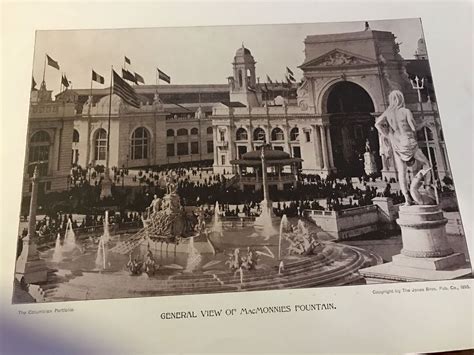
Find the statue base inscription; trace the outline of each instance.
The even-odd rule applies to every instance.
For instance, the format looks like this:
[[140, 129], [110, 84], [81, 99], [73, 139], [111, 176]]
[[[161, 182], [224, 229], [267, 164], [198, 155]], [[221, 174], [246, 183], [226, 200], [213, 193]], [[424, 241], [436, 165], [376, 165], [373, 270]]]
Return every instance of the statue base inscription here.
[[397, 222], [400, 226], [403, 245], [401, 253], [392, 257], [392, 262], [359, 270], [360, 274], [364, 276], [369, 283], [382, 282], [408, 281], [441, 280], [461, 278], [470, 275], [472, 271], [466, 260], [465, 255], [461, 253], [455, 253], [450, 247], [446, 235], [446, 225], [447, 221], [444, 217], [442, 212], [437, 205], [413, 205], [411, 206], [401, 206]]

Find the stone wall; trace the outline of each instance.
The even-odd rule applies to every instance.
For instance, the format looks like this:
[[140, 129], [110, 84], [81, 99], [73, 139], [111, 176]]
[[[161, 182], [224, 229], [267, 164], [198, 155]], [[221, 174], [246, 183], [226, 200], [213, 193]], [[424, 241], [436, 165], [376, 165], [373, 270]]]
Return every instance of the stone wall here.
[[352, 208], [339, 211], [313, 210], [305, 210], [304, 213], [306, 217], [310, 218], [325, 232], [335, 239], [342, 240], [350, 239], [374, 231], [398, 228], [395, 222], [398, 217], [399, 205], [394, 205], [391, 198], [381, 197], [373, 198], [373, 205]]

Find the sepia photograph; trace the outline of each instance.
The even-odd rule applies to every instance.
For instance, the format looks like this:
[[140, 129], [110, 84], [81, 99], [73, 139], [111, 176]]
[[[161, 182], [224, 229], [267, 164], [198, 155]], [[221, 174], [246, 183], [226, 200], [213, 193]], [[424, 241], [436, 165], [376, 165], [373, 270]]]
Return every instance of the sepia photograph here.
[[18, 232], [12, 303], [59, 302], [258, 291], [468, 279], [473, 275], [443, 129], [444, 112], [439, 110], [428, 50], [420, 18], [385, 20], [267, 25], [62, 30], [36, 31], [27, 131], [25, 137], [26, 148]]

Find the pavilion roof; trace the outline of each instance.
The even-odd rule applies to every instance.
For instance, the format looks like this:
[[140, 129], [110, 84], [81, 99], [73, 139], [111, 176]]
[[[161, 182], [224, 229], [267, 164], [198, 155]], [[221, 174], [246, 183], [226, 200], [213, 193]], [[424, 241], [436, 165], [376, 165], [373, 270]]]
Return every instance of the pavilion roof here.
[[[304, 160], [300, 158], [286, 158], [284, 159], [278, 159], [266, 160], [266, 164], [269, 166], [280, 165], [289, 165], [301, 162]], [[247, 159], [238, 159], [234, 160], [231, 160], [230, 163], [234, 165], [253, 166], [261, 166], [261, 160]]]

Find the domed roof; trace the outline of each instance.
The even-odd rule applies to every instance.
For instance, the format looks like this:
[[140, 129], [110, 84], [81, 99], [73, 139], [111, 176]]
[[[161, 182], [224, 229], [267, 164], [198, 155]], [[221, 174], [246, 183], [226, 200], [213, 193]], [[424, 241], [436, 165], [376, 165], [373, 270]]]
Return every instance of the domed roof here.
[[[287, 159], [291, 158], [289, 154], [283, 151], [266, 148], [265, 153], [265, 159], [268, 160], [276, 160]], [[261, 150], [259, 149], [257, 150], [251, 151], [244, 154], [243, 154], [241, 159], [248, 160], [260, 160], [261, 158]]]
[[235, 56], [238, 56], [251, 55], [251, 54], [250, 50], [246, 48], [243, 46], [239, 48], [236, 52]]

